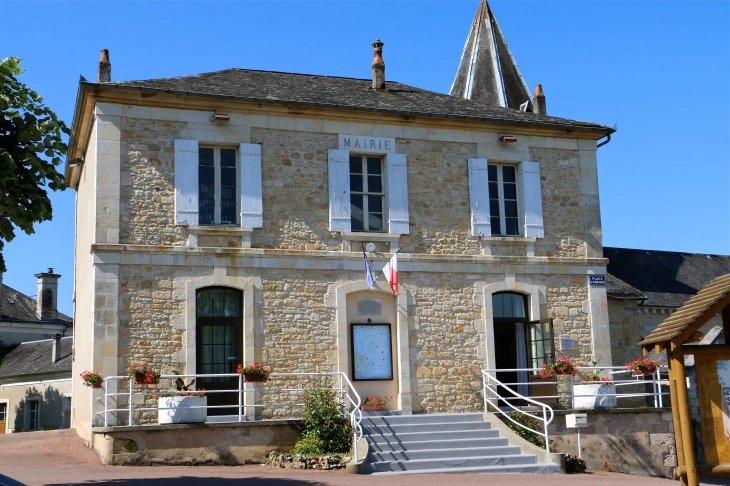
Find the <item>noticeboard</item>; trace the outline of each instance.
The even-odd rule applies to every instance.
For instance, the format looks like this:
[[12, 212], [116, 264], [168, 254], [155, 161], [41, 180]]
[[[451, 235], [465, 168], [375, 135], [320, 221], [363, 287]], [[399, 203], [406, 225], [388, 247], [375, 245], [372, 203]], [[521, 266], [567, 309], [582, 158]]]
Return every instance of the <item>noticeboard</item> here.
[[352, 324], [351, 334], [352, 340], [353, 374], [353, 380], [393, 380], [393, 375], [391, 344], [391, 324]]

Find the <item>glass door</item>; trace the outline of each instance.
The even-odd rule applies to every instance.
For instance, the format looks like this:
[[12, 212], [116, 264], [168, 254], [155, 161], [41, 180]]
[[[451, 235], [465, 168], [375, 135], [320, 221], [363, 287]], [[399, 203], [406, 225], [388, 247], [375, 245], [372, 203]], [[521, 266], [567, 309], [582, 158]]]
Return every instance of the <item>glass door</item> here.
[[[553, 319], [542, 319], [528, 322], [526, 324], [528, 347], [528, 359], [530, 368], [542, 368], [543, 364], [550, 364], [554, 363], [554, 342]], [[556, 395], [556, 386], [554, 378], [544, 379], [540, 377], [539, 371], [534, 371], [530, 373], [530, 396], [544, 403], [549, 404], [557, 403], [557, 398], [540, 398]]]
[[[242, 364], [242, 293], [234, 288], [212, 287], [198, 290], [196, 311], [197, 339], [196, 351], [197, 374], [216, 374], [235, 373], [238, 364]], [[197, 379], [196, 388], [210, 390], [232, 390], [228, 392], [207, 394], [209, 406], [218, 406], [231, 405], [231, 408], [208, 408], [208, 415], [238, 415], [238, 377], [207, 377]]]

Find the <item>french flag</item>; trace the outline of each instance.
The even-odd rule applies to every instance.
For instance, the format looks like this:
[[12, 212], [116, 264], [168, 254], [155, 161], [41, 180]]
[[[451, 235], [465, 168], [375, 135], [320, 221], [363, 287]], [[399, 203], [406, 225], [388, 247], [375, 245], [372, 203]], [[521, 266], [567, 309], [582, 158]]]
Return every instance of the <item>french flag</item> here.
[[398, 295], [398, 281], [397, 258], [397, 252], [385, 266], [382, 271], [391, 288], [396, 296]]

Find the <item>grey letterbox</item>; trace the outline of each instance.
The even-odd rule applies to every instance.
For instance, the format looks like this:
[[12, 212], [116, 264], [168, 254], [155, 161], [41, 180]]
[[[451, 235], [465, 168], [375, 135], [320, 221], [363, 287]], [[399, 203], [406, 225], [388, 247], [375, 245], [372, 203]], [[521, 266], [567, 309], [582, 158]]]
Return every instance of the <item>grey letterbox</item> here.
[[574, 414], [568, 414], [564, 417], [566, 417], [566, 427], [568, 428], [587, 427], [587, 414], [583, 413], [576, 413]]

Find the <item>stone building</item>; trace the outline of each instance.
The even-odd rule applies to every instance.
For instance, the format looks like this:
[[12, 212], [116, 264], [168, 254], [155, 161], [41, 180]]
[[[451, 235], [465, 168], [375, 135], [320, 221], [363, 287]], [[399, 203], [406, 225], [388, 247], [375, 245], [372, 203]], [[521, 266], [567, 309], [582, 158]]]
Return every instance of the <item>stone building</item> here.
[[[540, 365], [558, 353], [588, 365], [594, 359], [611, 363], [606, 291], [599, 277], [605, 276], [596, 165], [597, 142], [614, 131], [603, 125], [546, 116], [543, 91], [530, 95], [486, 1], [480, 4], [450, 96], [386, 80], [381, 41], [374, 42], [374, 54], [371, 80], [237, 69], [174, 78], [113, 82], [107, 53], [103, 52], [98, 82], [80, 81], [66, 174], [69, 185], [77, 191], [75, 374], [89, 368], [107, 375], [123, 374], [127, 366], [144, 361], [164, 372], [232, 372], [237, 363], [263, 362], [282, 372], [339, 370], [355, 377], [354, 366], [363, 366], [364, 376], [354, 384], [361, 394], [394, 395], [391, 406], [405, 413], [477, 411], [483, 409], [481, 369]], [[87, 439], [99, 408], [90, 389], [75, 387], [73, 426]], [[383, 278], [369, 291], [363, 268], [364, 246], [376, 274], [397, 251], [400, 289], [395, 296]], [[380, 361], [368, 361], [353, 333], [371, 336]]]

